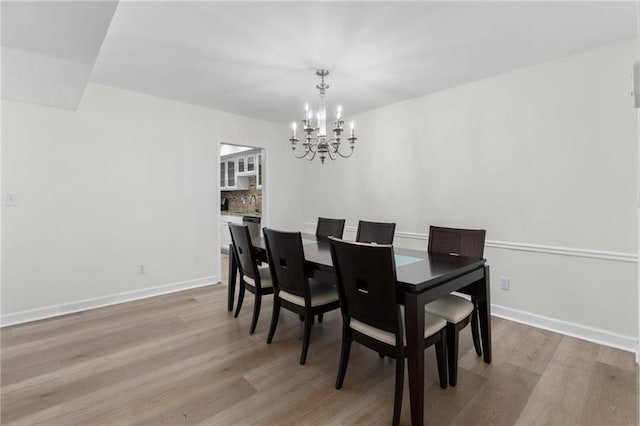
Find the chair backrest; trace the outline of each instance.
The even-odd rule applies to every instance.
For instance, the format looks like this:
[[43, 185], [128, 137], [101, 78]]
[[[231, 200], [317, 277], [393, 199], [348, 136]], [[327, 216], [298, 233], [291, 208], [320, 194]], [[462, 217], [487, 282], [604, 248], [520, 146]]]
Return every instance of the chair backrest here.
[[310, 303], [309, 286], [308, 280], [305, 275], [304, 268], [305, 261], [301, 233], [299, 232], [285, 232], [264, 228], [263, 230], [265, 238], [267, 253], [269, 261], [269, 265], [274, 287], [277, 291], [283, 290], [287, 292], [305, 298], [306, 303]]
[[330, 237], [332, 261], [336, 272], [341, 308], [345, 323], [352, 318], [379, 329], [396, 334], [397, 345], [402, 346], [402, 322], [397, 297], [395, 263], [392, 245], [375, 245], [344, 241]]
[[248, 226], [229, 223], [229, 228], [233, 244], [235, 256], [240, 267], [241, 275], [245, 275], [253, 279], [257, 283], [259, 283], [259, 276], [255, 254], [252, 248], [251, 238]]
[[317, 222], [316, 235], [315, 233], [317, 239], [325, 239], [331, 236], [338, 238], [342, 238], [345, 224], [345, 219], [336, 219], [319, 217]]
[[428, 253], [434, 253], [455, 254], [461, 256], [483, 258], [486, 230], [483, 229], [477, 230], [453, 228], [430, 226], [428, 246]]
[[382, 244], [391, 245], [393, 241], [396, 223], [371, 222], [365, 221], [359, 221], [358, 224], [356, 239], [357, 242]]

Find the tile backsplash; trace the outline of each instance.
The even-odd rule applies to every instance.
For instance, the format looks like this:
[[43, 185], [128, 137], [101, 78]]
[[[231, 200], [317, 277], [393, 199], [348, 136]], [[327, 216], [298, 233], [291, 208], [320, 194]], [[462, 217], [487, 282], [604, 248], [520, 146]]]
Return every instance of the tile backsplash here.
[[260, 213], [262, 210], [262, 189], [256, 189], [256, 177], [251, 175], [248, 179], [249, 185], [249, 190], [243, 190], [221, 191], [221, 198], [227, 198], [229, 201], [229, 212], [248, 213]]

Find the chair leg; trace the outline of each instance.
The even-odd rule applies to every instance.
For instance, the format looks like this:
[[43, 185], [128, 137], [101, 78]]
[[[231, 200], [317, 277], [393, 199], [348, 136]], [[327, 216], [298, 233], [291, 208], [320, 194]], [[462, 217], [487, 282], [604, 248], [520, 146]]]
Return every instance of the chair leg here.
[[449, 381], [450, 386], [456, 386], [457, 382], [457, 375], [458, 353], [459, 333], [454, 324], [447, 324], [446, 329], [447, 327], [446, 335], [447, 333], [447, 355], [448, 359]]
[[475, 308], [471, 315], [471, 329], [473, 340], [475, 350], [478, 357], [482, 356], [482, 350], [480, 337], [479, 332], [479, 327], [478, 314]]
[[252, 322], [251, 325], [250, 330], [250, 334], [254, 334], [257, 323], [259, 317], [261, 304], [261, 299], [262, 297], [258, 290], [256, 291]]
[[303, 343], [302, 351], [300, 359], [300, 364], [303, 365], [305, 364], [309, 345], [310, 341], [311, 328], [313, 324], [313, 320], [314, 316], [309, 313], [308, 312], [305, 316], [304, 328]]
[[343, 384], [344, 379], [346, 374], [350, 353], [350, 349], [352, 340], [350, 336], [348, 335], [348, 331], [343, 328], [343, 334], [342, 341], [341, 354], [338, 375], [336, 382], [336, 389], [341, 389]]
[[237, 318], [239, 314], [240, 310], [242, 306], [245, 293], [245, 284], [241, 280], [240, 284], [238, 298], [237, 306], [236, 311], [233, 318]]
[[403, 392], [404, 370], [404, 357], [400, 357], [399, 359], [396, 359], [396, 371], [395, 394], [394, 402], [393, 419], [393, 426], [399, 425], [401, 412], [402, 400]]
[[441, 330], [440, 335], [440, 340], [435, 344], [436, 358], [437, 362], [437, 366], [439, 377], [440, 387], [444, 389], [447, 388], [447, 369], [446, 354], [447, 332], [446, 327]]
[[323, 313], [319, 313], [321, 314], [318, 314], [318, 323], [322, 323], [323, 321]]
[[278, 321], [279, 317], [280, 307], [280, 301], [278, 297], [274, 297], [273, 309], [272, 314], [272, 318], [268, 335], [266, 343], [269, 344], [271, 343], [274, 336]]

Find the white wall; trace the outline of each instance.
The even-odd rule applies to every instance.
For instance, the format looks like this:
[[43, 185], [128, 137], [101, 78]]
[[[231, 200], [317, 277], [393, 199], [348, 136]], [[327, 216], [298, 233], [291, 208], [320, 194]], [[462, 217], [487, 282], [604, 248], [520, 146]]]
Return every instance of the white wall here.
[[[90, 83], [78, 110], [71, 111], [8, 101], [2, 101], [2, 191], [18, 193], [19, 206], [2, 208], [2, 316], [4, 324], [79, 308], [89, 305], [123, 299], [123, 293], [135, 297], [171, 289], [214, 282], [221, 276], [218, 263], [218, 179], [217, 143], [219, 139], [233, 140], [267, 148], [267, 182], [270, 197], [269, 212], [273, 226], [302, 227], [302, 218], [281, 202], [293, 194], [301, 193], [300, 179], [292, 179], [291, 175], [299, 176], [301, 165], [289, 159], [289, 149], [284, 126]], [[138, 275], [138, 264], [146, 264], [147, 274]]]
[[[321, 165], [317, 161], [305, 168], [305, 221], [312, 225], [318, 216], [343, 217], [354, 227], [359, 219], [396, 221], [400, 235], [395, 244], [425, 248], [427, 242], [402, 233], [426, 234], [430, 224], [487, 229], [488, 247], [485, 254], [491, 266], [494, 312], [536, 320], [536, 315], [598, 336], [609, 335], [619, 346], [632, 347], [637, 335], [636, 228], [637, 173], [636, 122], [630, 91], [630, 78], [636, 43], [629, 41], [501, 75], [354, 116], [359, 135], [354, 157]], [[499, 290], [500, 276], [511, 277], [511, 291]]]
[[[20, 205], [2, 208], [2, 324], [83, 306], [86, 299], [108, 302], [128, 292], [133, 295], [206, 283], [219, 279], [216, 182], [218, 178], [217, 141], [266, 147], [269, 225], [279, 229], [297, 229], [314, 224], [317, 216], [344, 217], [352, 227], [358, 219], [393, 220], [398, 224], [397, 245], [424, 248], [429, 224], [487, 228], [486, 256], [491, 266], [494, 312], [630, 348], [637, 335], [636, 205], [637, 183], [636, 121], [629, 91], [635, 44], [629, 41], [476, 82], [354, 116], [360, 137], [354, 157], [324, 164], [293, 159], [287, 142], [287, 127], [90, 83], [77, 112], [6, 101], [2, 101], [2, 192], [17, 192]], [[499, 290], [499, 277], [511, 276], [511, 291]], [[139, 263], [147, 265], [147, 274], [136, 274]]]

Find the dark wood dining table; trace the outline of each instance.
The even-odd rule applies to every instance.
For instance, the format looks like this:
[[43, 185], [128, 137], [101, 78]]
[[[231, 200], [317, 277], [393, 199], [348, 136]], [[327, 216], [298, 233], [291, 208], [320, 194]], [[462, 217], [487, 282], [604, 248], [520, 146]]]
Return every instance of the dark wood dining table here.
[[[424, 329], [425, 316], [424, 305], [454, 291], [465, 293], [477, 297], [479, 320], [484, 363], [492, 363], [491, 343], [490, 290], [489, 279], [489, 266], [484, 259], [442, 254], [432, 254], [424, 250], [403, 249], [394, 247], [398, 294], [400, 302], [405, 306], [406, 348], [412, 425], [422, 425], [424, 421]], [[315, 235], [303, 234], [303, 245], [308, 276], [335, 284], [336, 280], [328, 241], [316, 240]], [[229, 271], [228, 310], [233, 311], [237, 266], [232, 247], [230, 246]], [[256, 237], [251, 240], [258, 260], [267, 262], [266, 247], [263, 237]]]

